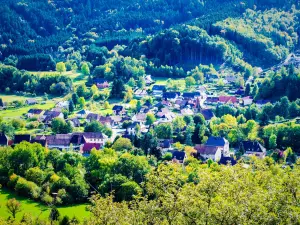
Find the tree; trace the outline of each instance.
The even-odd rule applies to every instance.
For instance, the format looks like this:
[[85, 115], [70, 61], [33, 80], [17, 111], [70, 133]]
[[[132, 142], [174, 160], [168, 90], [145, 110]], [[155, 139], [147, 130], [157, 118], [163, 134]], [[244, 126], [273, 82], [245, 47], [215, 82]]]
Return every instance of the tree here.
[[250, 83], [247, 83], [245, 90], [245, 96], [249, 96], [251, 91], [251, 87]]
[[127, 85], [133, 88], [134, 87], [136, 86], [136, 83], [133, 77], [131, 77], [128, 82]]
[[275, 149], [277, 145], [277, 136], [274, 134], [272, 134], [269, 139], [269, 148], [271, 149]]
[[6, 207], [8, 211], [12, 216], [15, 220], [16, 217], [16, 214], [22, 211], [21, 203], [14, 198], [10, 199], [9, 199], [6, 204]]
[[123, 138], [121, 137], [117, 139], [112, 146], [113, 149], [117, 151], [127, 151], [132, 149], [133, 147], [130, 140], [127, 138]]
[[186, 126], [186, 122], [185, 122], [183, 117], [181, 116], [177, 116], [172, 122], [173, 127], [175, 131], [179, 131], [179, 132]]
[[110, 95], [111, 98], [123, 98], [124, 96], [125, 89], [124, 82], [123, 83], [122, 79], [114, 79], [112, 86], [112, 87]]
[[72, 71], [75, 72], [77, 71], [78, 67], [76, 63], [73, 63], [72, 67]]
[[57, 208], [56, 207], [52, 207], [50, 213], [49, 218], [51, 222], [52, 225], [53, 221], [58, 221], [60, 216], [60, 214]]
[[196, 82], [194, 78], [190, 76], [185, 78], [186, 87], [190, 87], [196, 84]]
[[62, 72], [66, 72], [66, 66], [64, 62], [60, 62], [56, 64], [56, 71], [60, 73], [61, 75]]
[[259, 89], [257, 84], [255, 84], [252, 90], [251, 96], [254, 98], [258, 93], [258, 91]]
[[86, 103], [85, 104], [85, 100], [84, 97], [80, 97], [78, 100], [79, 105], [82, 110], [84, 108]]
[[85, 126], [84, 131], [87, 132], [100, 132], [102, 131], [104, 127], [100, 122], [96, 121], [93, 121], [91, 122]]
[[152, 125], [156, 120], [155, 116], [153, 115], [155, 114], [149, 113], [148, 113], [146, 117], [146, 125]]
[[60, 118], [54, 118], [51, 123], [51, 127], [53, 132], [56, 134], [64, 134], [71, 133], [72, 131], [72, 127], [70, 123], [68, 122], [70, 121], [66, 122], [64, 122], [66, 121]]
[[79, 98], [80, 97], [88, 97], [90, 94], [85, 84], [83, 84], [79, 85], [76, 89], [76, 92]]
[[104, 104], [104, 109], [110, 109], [111, 107], [108, 101], [105, 101]]
[[73, 93], [72, 95], [72, 99], [75, 106], [77, 106], [77, 105], [79, 102], [78, 103], [79, 97], [77, 94], [78, 93]]
[[142, 89], [145, 87], [145, 81], [144, 77], [139, 77], [137, 82], [137, 86]]
[[88, 65], [85, 61], [83, 64], [82, 62], [81, 71], [84, 75], [90, 75], [90, 70]]
[[74, 103], [72, 99], [70, 99], [69, 102], [69, 111], [70, 113], [74, 112], [75, 108]]
[[173, 134], [173, 128], [171, 123], [164, 123], [157, 125], [154, 129], [156, 134], [159, 139], [168, 139], [172, 138]]
[[91, 88], [91, 90], [93, 94], [94, 95], [98, 93], [98, 87], [94, 84]]

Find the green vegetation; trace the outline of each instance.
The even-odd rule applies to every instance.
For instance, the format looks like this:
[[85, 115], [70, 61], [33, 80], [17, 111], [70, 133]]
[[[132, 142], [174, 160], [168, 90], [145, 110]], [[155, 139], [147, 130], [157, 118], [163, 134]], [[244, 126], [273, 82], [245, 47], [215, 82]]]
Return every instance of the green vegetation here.
[[[9, 213], [7, 212], [5, 204], [9, 199], [16, 198], [21, 204], [21, 212], [17, 214], [16, 218], [18, 219], [16, 220], [21, 220], [21, 219], [25, 213], [31, 215], [36, 218], [38, 217], [43, 219], [47, 219], [49, 216], [50, 211], [50, 207], [42, 204], [38, 202], [36, 202], [25, 197], [18, 196], [14, 193], [6, 189], [0, 189], [0, 217], [4, 218], [8, 218], [9, 217]], [[81, 205], [62, 206], [58, 207], [58, 209], [62, 217], [63, 216], [67, 215], [70, 217], [76, 216], [78, 218], [82, 221], [90, 216], [90, 212], [86, 210], [88, 204], [79, 204]]]

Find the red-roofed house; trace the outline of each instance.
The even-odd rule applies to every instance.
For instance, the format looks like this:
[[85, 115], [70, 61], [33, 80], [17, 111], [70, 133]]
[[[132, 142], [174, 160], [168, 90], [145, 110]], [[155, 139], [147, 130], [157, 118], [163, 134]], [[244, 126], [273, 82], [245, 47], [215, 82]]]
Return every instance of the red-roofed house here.
[[82, 152], [84, 154], [90, 154], [91, 151], [94, 147], [97, 151], [98, 150], [102, 148], [102, 145], [99, 143], [86, 143], [83, 145]]
[[224, 103], [230, 103], [234, 104], [238, 102], [237, 98], [234, 96], [219, 96], [219, 102]]

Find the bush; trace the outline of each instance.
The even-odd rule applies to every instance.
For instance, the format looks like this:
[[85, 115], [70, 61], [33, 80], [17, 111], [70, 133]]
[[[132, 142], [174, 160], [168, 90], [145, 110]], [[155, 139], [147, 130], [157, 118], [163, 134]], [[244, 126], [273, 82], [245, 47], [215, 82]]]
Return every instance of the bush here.
[[21, 195], [30, 197], [36, 199], [40, 196], [40, 194], [41, 188], [37, 186], [34, 182], [27, 181], [27, 180], [21, 177], [20, 177], [17, 182], [15, 186], [15, 189], [17, 193]]

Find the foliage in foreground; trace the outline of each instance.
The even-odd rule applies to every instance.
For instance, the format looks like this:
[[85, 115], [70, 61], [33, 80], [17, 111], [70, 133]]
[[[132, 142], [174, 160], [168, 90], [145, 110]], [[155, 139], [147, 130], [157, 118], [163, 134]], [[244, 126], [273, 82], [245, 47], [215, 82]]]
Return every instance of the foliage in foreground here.
[[[251, 159], [248, 168], [241, 164], [234, 166], [220, 166], [214, 163], [209, 166], [200, 164], [192, 159], [186, 167], [176, 164], [160, 165], [157, 169], [150, 172], [144, 184], [148, 195], [137, 195], [135, 199], [129, 202], [115, 202], [113, 194], [106, 197], [94, 196], [91, 199], [92, 204], [90, 208], [92, 216], [82, 224], [232, 224], [300, 224], [299, 194], [300, 188], [300, 167], [298, 163], [292, 168], [275, 163], [268, 157], [264, 160]], [[30, 219], [24, 219], [24, 224], [35, 223]]]

